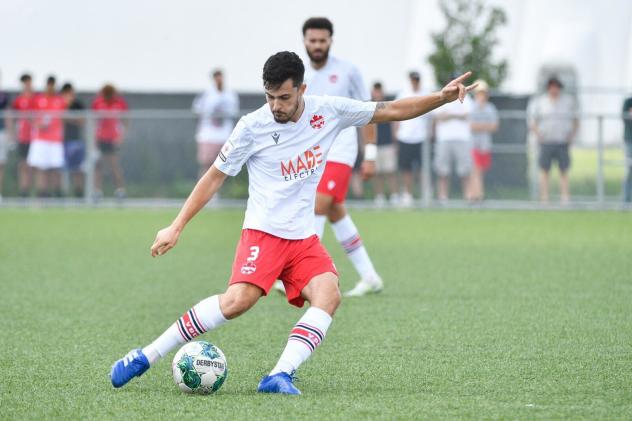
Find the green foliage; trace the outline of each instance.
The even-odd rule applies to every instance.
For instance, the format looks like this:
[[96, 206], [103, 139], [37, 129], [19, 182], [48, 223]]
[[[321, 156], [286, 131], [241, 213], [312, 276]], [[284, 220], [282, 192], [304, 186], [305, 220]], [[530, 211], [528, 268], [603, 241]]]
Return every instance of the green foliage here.
[[442, 84], [450, 80], [451, 75], [455, 72], [463, 72], [469, 70], [473, 72], [473, 80], [480, 78], [486, 80], [492, 89], [498, 87], [506, 77], [507, 71], [507, 60], [501, 60], [493, 63], [493, 51], [498, 42], [496, 31], [500, 26], [505, 25], [507, 20], [504, 11], [497, 7], [490, 8], [485, 6], [482, 0], [440, 0], [440, 8], [446, 19], [447, 25], [443, 31], [432, 34], [432, 39], [435, 45], [436, 51], [429, 58], [429, 62], [433, 66], [437, 83]]

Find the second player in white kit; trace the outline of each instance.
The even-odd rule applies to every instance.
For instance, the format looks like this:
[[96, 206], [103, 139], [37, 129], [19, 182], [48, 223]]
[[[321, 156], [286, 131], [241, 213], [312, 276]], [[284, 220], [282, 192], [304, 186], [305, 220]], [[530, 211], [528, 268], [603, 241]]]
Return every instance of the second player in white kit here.
[[[316, 233], [322, 240], [326, 219], [330, 222], [334, 235], [345, 251], [361, 279], [352, 290], [347, 292], [344, 296], [358, 296], [381, 291], [383, 286], [382, 280], [376, 271], [353, 221], [346, 211], [345, 200], [358, 152], [357, 128], [351, 127], [340, 132], [329, 153], [325, 170], [317, 191], [315, 211], [316, 215]], [[370, 96], [359, 69], [354, 65], [329, 54], [333, 32], [333, 24], [326, 18], [310, 18], [303, 25], [304, 44], [309, 59], [305, 71], [306, 94], [311, 95], [323, 95], [344, 97], [368, 102]], [[363, 176], [370, 176], [374, 174], [377, 151], [375, 143], [377, 129], [372, 125], [362, 127], [365, 144], [365, 161], [363, 165]], [[277, 282], [277, 289], [283, 289]]]

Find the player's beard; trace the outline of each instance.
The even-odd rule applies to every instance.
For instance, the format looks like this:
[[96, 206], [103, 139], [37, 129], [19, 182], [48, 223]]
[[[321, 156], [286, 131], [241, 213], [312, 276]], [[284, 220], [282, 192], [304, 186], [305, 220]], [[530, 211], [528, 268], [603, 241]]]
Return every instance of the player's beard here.
[[328, 48], [324, 50], [319, 50], [320, 55], [317, 56], [313, 54], [310, 50], [306, 48], [306, 51], [309, 57], [311, 62], [320, 65], [326, 62], [328, 58], [329, 52], [329, 48]]
[[296, 102], [296, 105], [294, 109], [291, 113], [278, 113], [278, 114], [273, 112], [274, 121], [281, 124], [285, 124], [289, 122], [296, 113], [297, 112], [300, 105], [300, 98], [298, 98]]

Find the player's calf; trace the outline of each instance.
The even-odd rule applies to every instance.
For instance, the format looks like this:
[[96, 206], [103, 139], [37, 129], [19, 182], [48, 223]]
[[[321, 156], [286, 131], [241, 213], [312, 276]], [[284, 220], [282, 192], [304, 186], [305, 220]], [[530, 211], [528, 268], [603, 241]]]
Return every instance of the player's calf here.
[[201, 301], [186, 312], [160, 336], [153, 342], [144, 348], [131, 351], [126, 356], [114, 363], [110, 375], [113, 386], [118, 388], [126, 384], [132, 379], [141, 375], [160, 359], [165, 356], [176, 347], [187, 342], [208, 331], [215, 329], [228, 321], [242, 314], [252, 307], [262, 295], [262, 290], [251, 284], [235, 284], [230, 286], [224, 294], [213, 296]]

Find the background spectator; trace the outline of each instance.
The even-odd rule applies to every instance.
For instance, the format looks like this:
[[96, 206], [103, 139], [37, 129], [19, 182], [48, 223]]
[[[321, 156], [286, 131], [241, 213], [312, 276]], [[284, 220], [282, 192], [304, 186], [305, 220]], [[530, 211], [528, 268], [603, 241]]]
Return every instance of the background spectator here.
[[485, 192], [484, 189], [484, 173], [491, 167], [492, 159], [492, 133], [497, 132], [499, 122], [497, 109], [493, 104], [488, 101], [489, 97], [489, 88], [487, 83], [482, 80], [477, 80], [477, 86], [474, 91], [474, 102], [470, 116], [470, 125], [472, 133], [472, 149], [473, 167], [470, 182], [470, 200], [483, 200]]
[[124, 184], [123, 172], [120, 164], [119, 153], [120, 147], [125, 137], [127, 121], [121, 118], [121, 114], [128, 110], [128, 106], [124, 98], [118, 94], [114, 86], [110, 84], [106, 84], [101, 90], [99, 95], [95, 98], [92, 104], [92, 109], [98, 112], [96, 132], [96, 136], [97, 146], [100, 153], [100, 157], [97, 161], [95, 171], [95, 186], [97, 198], [102, 197], [103, 163], [107, 163], [111, 171], [115, 187], [115, 197], [119, 199], [125, 198], [126, 194]]
[[36, 182], [39, 197], [61, 197], [61, 178], [60, 169], [64, 166], [63, 145], [63, 131], [62, 112], [67, 107], [63, 99], [56, 91], [56, 80], [54, 76], [48, 76], [44, 93], [35, 96], [33, 102], [33, 109], [36, 113], [33, 124], [33, 137], [27, 158], [28, 164], [36, 169]]
[[471, 144], [471, 132], [469, 118], [472, 107], [472, 101], [467, 94], [463, 103], [456, 101], [442, 106], [433, 112], [436, 134], [436, 153], [434, 159], [434, 169], [438, 176], [438, 199], [443, 202], [449, 198], [449, 180], [453, 162], [456, 167], [456, 173], [461, 180], [463, 197], [469, 200], [469, 177], [472, 167]]
[[24, 116], [18, 116], [15, 120], [9, 119], [9, 135], [18, 142], [18, 175], [19, 193], [21, 197], [26, 197], [30, 195], [30, 191], [32, 187], [32, 169], [27, 162], [32, 136], [32, 116], [28, 114], [33, 111], [34, 103], [34, 93], [32, 87], [32, 78], [30, 74], [23, 74], [20, 78], [22, 88], [20, 94], [12, 101], [12, 109]]
[[[403, 183], [403, 188], [401, 189], [400, 202], [402, 206], [411, 206], [413, 203], [414, 179], [420, 179], [420, 171], [422, 163], [422, 143], [429, 138], [429, 115], [424, 115], [415, 119], [394, 123], [396, 130], [396, 138], [398, 146], [398, 167]], [[419, 72], [413, 71], [409, 73], [410, 87], [399, 94], [398, 99], [422, 95], [421, 78]]]
[[[377, 147], [376, 174], [374, 178], [374, 183], [375, 201], [376, 205], [381, 206], [386, 205], [386, 198], [384, 186], [385, 182], [388, 183], [391, 203], [395, 204], [398, 200], [398, 193], [395, 175], [397, 168], [397, 150], [393, 135], [393, 126], [389, 123], [381, 123], [377, 125]], [[373, 85], [371, 95], [372, 101], [384, 101], [385, 99], [382, 83], [376, 81]]]
[[624, 202], [628, 203], [632, 202], [632, 96], [624, 101], [623, 109], [624, 123], [624, 133], [625, 155], [626, 177], [624, 181]]
[[234, 126], [234, 119], [239, 111], [239, 100], [237, 94], [225, 86], [222, 70], [215, 70], [212, 74], [213, 84], [193, 101], [192, 110], [199, 118], [196, 136], [197, 146], [197, 157], [200, 178], [207, 171], [215, 160], [221, 148], [228, 138]]
[[[84, 190], [84, 176], [82, 166], [85, 156], [85, 140], [83, 132], [84, 120], [81, 116], [72, 115], [65, 118], [64, 123], [64, 148], [65, 168], [69, 172], [72, 192], [75, 197], [82, 197]], [[65, 103], [68, 111], [75, 113], [85, 109], [84, 104], [76, 97], [74, 89], [70, 83], [65, 83], [60, 91]]]
[[547, 81], [547, 93], [534, 98], [529, 105], [530, 127], [537, 139], [539, 146], [540, 188], [540, 201], [546, 203], [549, 199], [549, 175], [552, 163], [556, 160], [560, 173], [560, 180], [561, 200], [564, 204], [570, 200], [570, 195], [568, 173], [571, 163], [569, 147], [574, 140], [579, 127], [577, 102], [570, 96], [562, 93], [563, 85], [559, 79], [552, 77]]
[[6, 161], [8, 149], [8, 144], [7, 125], [8, 117], [1, 114], [6, 111], [10, 102], [8, 94], [6, 92], [0, 91], [0, 201], [2, 200], [2, 196], [4, 175], [4, 169]]

